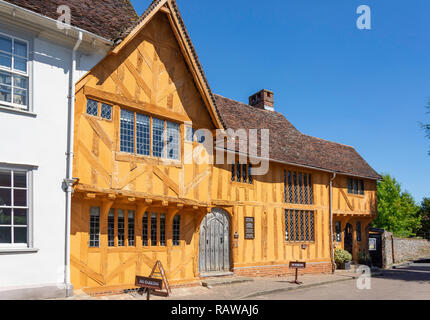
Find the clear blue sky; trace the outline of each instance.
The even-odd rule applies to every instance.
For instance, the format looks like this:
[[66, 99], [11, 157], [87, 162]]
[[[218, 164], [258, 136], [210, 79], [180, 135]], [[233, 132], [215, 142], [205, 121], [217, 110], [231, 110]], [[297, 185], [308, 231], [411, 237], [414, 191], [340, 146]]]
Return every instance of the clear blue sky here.
[[[380, 173], [390, 173], [400, 181], [403, 188], [411, 192], [417, 202], [430, 195], [430, 157], [427, 153], [430, 147], [430, 140], [426, 139], [419, 125], [420, 120], [430, 122], [430, 116], [425, 113], [426, 102], [430, 97], [430, 0], [401, 1], [387, 0], [274, 0], [270, 1], [252, 0], [221, 0], [213, 1], [191, 0], [176, 0], [213, 91], [224, 96], [247, 103], [248, 96], [263, 88], [274, 90], [276, 110], [282, 113], [303, 133], [352, 146]], [[360, 31], [356, 28], [357, 7], [363, 4], [369, 5], [372, 11], [372, 29]], [[150, 0], [132, 0], [139, 15], [149, 6]]]

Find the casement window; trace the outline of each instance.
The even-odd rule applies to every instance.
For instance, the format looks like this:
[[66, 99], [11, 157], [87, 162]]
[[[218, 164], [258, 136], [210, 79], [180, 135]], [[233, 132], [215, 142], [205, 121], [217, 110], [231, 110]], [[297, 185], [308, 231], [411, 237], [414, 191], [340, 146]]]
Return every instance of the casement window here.
[[161, 213], [145, 213], [142, 220], [142, 244], [144, 247], [153, 246], [166, 246], [166, 215]]
[[348, 178], [347, 181], [348, 188], [348, 192], [349, 194], [364, 195], [364, 181], [362, 180], [350, 178]]
[[108, 120], [112, 120], [112, 106], [108, 104], [102, 103], [94, 100], [88, 99], [87, 100], [87, 104], [86, 113], [89, 115], [102, 118]]
[[315, 242], [315, 219], [313, 211], [293, 210], [285, 209], [285, 240], [288, 242]]
[[336, 221], [335, 224], [336, 241], [337, 242], [341, 242], [342, 240], [341, 221], [340, 223], [340, 221]]
[[30, 199], [30, 176], [31, 172], [23, 169], [12, 169], [0, 168], [0, 247], [26, 247], [30, 246]]
[[196, 129], [192, 127], [188, 126], [186, 128], [186, 136], [185, 138], [187, 142], [193, 142], [195, 141], [195, 137]]
[[29, 45], [27, 41], [6, 35], [0, 33], [0, 104], [5, 106], [28, 111], [29, 107]]
[[239, 162], [235, 164], [232, 164], [231, 171], [231, 179], [233, 182], [237, 182], [247, 184], [253, 184], [253, 178], [251, 172], [252, 166], [249, 164], [240, 164]]
[[179, 246], [180, 244], [180, 216], [178, 215], [176, 215], [173, 220], [173, 225], [172, 232], [173, 230], [172, 238], [173, 242], [172, 240], [174, 246]]
[[114, 247], [115, 245], [115, 218], [114, 209], [111, 209], [108, 215], [108, 246], [110, 247]]
[[298, 172], [288, 171], [284, 171], [284, 198], [286, 203], [301, 204], [313, 204], [313, 194], [312, 175], [310, 174]]
[[145, 213], [142, 219], [142, 246], [146, 247], [149, 246], [148, 235], [148, 229], [149, 231], [148, 224], [148, 213]]
[[356, 222], [356, 240], [359, 242], [361, 242], [362, 238], [361, 222]]
[[173, 160], [180, 160], [180, 144], [181, 144], [179, 124], [144, 115], [121, 109], [120, 124], [120, 151], [133, 154]]
[[90, 220], [89, 241], [89, 247], [96, 248], [100, 246], [100, 207], [91, 207], [90, 210]]
[[128, 211], [128, 246], [134, 246], [135, 244], [135, 212], [133, 211]]
[[122, 247], [125, 246], [125, 223], [124, 210], [118, 210], [117, 217], [118, 222], [117, 223], [117, 229], [118, 247]]

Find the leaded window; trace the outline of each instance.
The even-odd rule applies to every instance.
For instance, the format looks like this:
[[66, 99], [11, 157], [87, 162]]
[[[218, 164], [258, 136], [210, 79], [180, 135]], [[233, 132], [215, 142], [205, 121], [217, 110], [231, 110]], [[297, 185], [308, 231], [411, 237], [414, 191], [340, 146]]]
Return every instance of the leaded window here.
[[238, 162], [236, 164], [232, 164], [231, 175], [231, 181], [235, 182], [253, 184], [252, 170], [252, 166], [249, 164], [242, 164]]
[[151, 213], [151, 231], [150, 229], [151, 235], [151, 246], [157, 246], [157, 214], [155, 213]]
[[303, 204], [313, 204], [313, 195], [312, 176], [311, 174], [301, 173], [289, 171], [284, 171], [284, 198], [286, 203]]
[[108, 120], [111, 120], [112, 118], [112, 106], [104, 103], [102, 103], [101, 106], [101, 110], [100, 114], [101, 118]]
[[160, 214], [160, 246], [166, 246], [166, 215], [164, 214]]
[[347, 184], [348, 192], [349, 194], [364, 195], [364, 182], [365, 181], [356, 179], [350, 178], [347, 179]]
[[28, 195], [28, 172], [19, 170], [0, 170], [0, 245], [11, 244], [28, 244], [28, 239], [29, 221], [28, 214], [29, 210]]
[[167, 155], [168, 159], [179, 160], [180, 158], [180, 152], [179, 148], [180, 144], [180, 136], [179, 125], [175, 123], [169, 122], [167, 120], [166, 124], [167, 128]]
[[12, 37], [0, 34], [0, 103], [5, 105], [25, 110], [28, 110], [29, 104], [29, 93], [28, 50], [28, 42]]
[[125, 219], [124, 210], [118, 210], [118, 215], [117, 213], [118, 219], [118, 229], [117, 233], [118, 239], [118, 246], [121, 247], [125, 246]]
[[148, 213], [146, 213], [143, 215], [142, 222], [142, 246], [146, 247], [147, 246], [149, 245], [148, 238]]
[[152, 139], [152, 144], [153, 142], [152, 148], [153, 156], [155, 157], [164, 158], [165, 142], [165, 132], [164, 121], [163, 121], [159, 119], [153, 118]]
[[150, 154], [150, 117], [144, 115], [138, 114], [136, 114], [136, 125], [137, 147], [137, 154], [142, 155], [149, 156]]
[[293, 210], [285, 209], [285, 237], [286, 241], [291, 242], [311, 242], [315, 241], [314, 211]]
[[134, 113], [127, 110], [122, 109], [121, 111], [120, 128], [120, 148], [121, 152], [134, 153]]
[[336, 240], [336, 242], [341, 242], [342, 240], [341, 227], [341, 223], [340, 221], [336, 221], [335, 224]]
[[180, 244], [180, 216], [178, 215], [176, 215], [173, 220], [173, 236], [172, 238], [174, 247], [175, 246], [179, 246]]
[[108, 217], [108, 246], [110, 247], [114, 247], [115, 245], [115, 216], [114, 211], [112, 208], [109, 212]]
[[99, 247], [100, 243], [100, 207], [91, 207], [90, 210], [90, 218], [89, 247]]
[[128, 246], [135, 246], [135, 212], [133, 211], [128, 211]]
[[87, 111], [86, 111], [88, 115], [97, 116], [98, 116], [98, 102], [94, 100], [88, 99], [87, 102]]

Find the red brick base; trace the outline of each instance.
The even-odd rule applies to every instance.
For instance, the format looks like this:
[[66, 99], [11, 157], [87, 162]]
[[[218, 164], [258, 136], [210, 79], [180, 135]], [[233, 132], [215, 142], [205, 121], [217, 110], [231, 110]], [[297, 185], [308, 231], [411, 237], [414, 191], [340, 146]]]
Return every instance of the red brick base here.
[[[239, 276], [258, 277], [280, 276], [294, 274], [296, 269], [290, 269], [288, 265], [264, 265], [262, 266], [257, 266], [243, 267], [233, 268], [234, 274]], [[332, 273], [332, 266], [330, 262], [316, 262], [312, 263], [306, 263], [306, 269], [299, 269], [299, 274], [309, 274], [328, 273]]]

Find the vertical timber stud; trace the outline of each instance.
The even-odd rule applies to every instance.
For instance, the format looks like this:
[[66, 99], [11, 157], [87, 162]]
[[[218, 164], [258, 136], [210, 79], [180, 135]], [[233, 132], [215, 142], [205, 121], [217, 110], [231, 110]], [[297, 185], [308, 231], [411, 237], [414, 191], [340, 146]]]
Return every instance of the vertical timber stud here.
[[108, 225], [107, 227], [108, 214], [112, 207], [114, 202], [109, 200], [103, 200], [100, 215], [100, 241], [101, 257], [100, 261], [101, 265], [100, 272], [104, 278], [107, 274], [108, 269], [107, 260], [108, 235]]
[[167, 268], [169, 275], [170, 276], [172, 269], [172, 258], [173, 236], [173, 228], [172, 228], [174, 216], [184, 207], [180, 205], [179, 204], [177, 208], [172, 208], [167, 211], [166, 222], [166, 230], [165, 228], [166, 235], [167, 257]]

